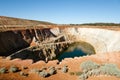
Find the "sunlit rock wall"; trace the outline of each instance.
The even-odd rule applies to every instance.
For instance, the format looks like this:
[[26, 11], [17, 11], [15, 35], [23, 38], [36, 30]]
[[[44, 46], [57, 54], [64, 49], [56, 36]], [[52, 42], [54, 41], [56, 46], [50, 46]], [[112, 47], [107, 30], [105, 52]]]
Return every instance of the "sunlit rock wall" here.
[[118, 31], [104, 29], [94, 28], [66, 28], [65, 30], [67, 34], [71, 35], [72, 36], [76, 37], [77, 38], [73, 40], [78, 41], [84, 41], [90, 43], [95, 49], [96, 53], [103, 53], [108, 52], [112, 52], [116, 51], [114, 52], [120, 51], [120, 32]]

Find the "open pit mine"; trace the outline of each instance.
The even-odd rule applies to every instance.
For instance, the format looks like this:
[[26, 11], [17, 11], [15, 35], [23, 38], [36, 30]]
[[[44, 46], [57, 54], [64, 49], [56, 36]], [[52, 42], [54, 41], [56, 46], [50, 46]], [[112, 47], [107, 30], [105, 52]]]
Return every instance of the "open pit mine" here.
[[[92, 79], [99, 80], [99, 79], [106, 80], [120, 80], [120, 76], [116, 77], [117, 74], [111, 73], [110, 75], [106, 72], [108, 76], [104, 76], [107, 75], [100, 72], [98, 72], [99, 74], [98, 75], [91, 72], [91, 76], [86, 74], [90, 73], [90, 71], [87, 71], [82, 73], [82, 69], [80, 69], [80, 64], [81, 64], [86, 61], [92, 61], [99, 64], [99, 68], [101, 69], [100, 65], [104, 63], [112, 63], [118, 65], [118, 68], [120, 68], [120, 61], [119, 63], [120, 57], [120, 26], [100, 26], [78, 25], [60, 25], [52, 23], [47, 22], [30, 20], [24, 19], [14, 18], [10, 17], [0, 16], [0, 80], [94, 80]], [[80, 50], [86, 54], [83, 56], [79, 54], [75, 55], [78, 52], [74, 52], [71, 54], [66, 54], [68, 55], [72, 55], [74, 56], [72, 57], [65, 57], [60, 60], [59, 61], [59, 57], [69, 50], [69, 48], [75, 46], [75, 48], [72, 48], [72, 52], [75, 49]], [[52, 65], [52, 70], [55, 71], [54, 75], [50, 74], [49, 69]], [[118, 70], [118, 75], [120, 73], [120, 70]], [[80, 76], [82, 78], [77, 78]], [[91, 66], [90, 64], [89, 67]]]

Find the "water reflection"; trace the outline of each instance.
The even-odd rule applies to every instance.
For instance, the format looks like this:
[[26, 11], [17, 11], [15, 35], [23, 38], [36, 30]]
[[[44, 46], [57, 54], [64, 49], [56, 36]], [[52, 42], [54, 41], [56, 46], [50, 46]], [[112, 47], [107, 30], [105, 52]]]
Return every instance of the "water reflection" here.
[[72, 58], [82, 56], [86, 55], [87, 54], [82, 51], [82, 50], [75, 48], [73, 51], [61, 53], [63, 54], [59, 56], [58, 60], [60, 61], [65, 58]]
[[60, 61], [65, 58], [71, 58], [83, 56], [88, 55], [95, 54], [95, 52], [93, 46], [92, 46], [89, 44], [85, 42], [78, 42], [80, 43], [75, 43], [71, 45], [68, 49], [59, 56], [58, 59]]

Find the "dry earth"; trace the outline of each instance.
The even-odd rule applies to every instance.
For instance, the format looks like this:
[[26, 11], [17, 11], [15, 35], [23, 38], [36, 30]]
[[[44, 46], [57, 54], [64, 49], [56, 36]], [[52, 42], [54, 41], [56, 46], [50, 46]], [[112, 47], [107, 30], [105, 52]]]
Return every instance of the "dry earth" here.
[[[63, 60], [58, 65], [58, 61], [57, 60], [51, 61], [50, 61], [47, 63], [46, 63], [43, 61], [39, 61], [35, 63], [32, 63], [32, 60], [24, 60], [16, 59], [12, 60], [1, 58], [0, 59], [0, 67], [6, 67], [8, 69], [11, 65], [15, 65], [24, 72], [29, 73], [28, 77], [24, 77], [19, 75], [19, 72], [14, 73], [10, 73], [0, 74], [0, 80], [78, 80], [79, 77], [75, 75], [70, 75], [69, 72], [76, 72], [81, 71], [80, 66], [81, 63], [88, 60], [91, 60], [95, 62], [100, 64], [107, 63], [112, 63], [117, 64], [120, 69], [120, 52], [115, 52], [113, 53], [98, 54], [94, 55], [81, 57], [75, 57], [74, 59], [72, 58], [67, 58]], [[66, 73], [61, 72], [61, 70], [57, 70], [57, 74], [50, 76], [51, 77], [44, 78], [33, 72], [29, 72], [33, 69], [40, 69], [44, 67], [45, 68], [49, 68], [47, 67], [53, 66], [57, 68], [61, 68], [65, 65], [67, 65], [69, 69], [70, 70]], [[90, 80], [120, 80], [120, 79], [115, 77], [116, 76], [111, 76], [101, 75], [99, 76], [92, 76], [87, 79]], [[23, 66], [27, 66], [29, 68], [24, 70], [23, 71], [22, 66]]]

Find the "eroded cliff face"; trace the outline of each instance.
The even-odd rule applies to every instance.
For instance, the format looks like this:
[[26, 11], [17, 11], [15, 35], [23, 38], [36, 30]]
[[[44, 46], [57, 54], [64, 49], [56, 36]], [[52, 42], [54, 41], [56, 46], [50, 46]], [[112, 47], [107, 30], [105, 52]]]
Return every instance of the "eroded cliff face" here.
[[33, 29], [19, 30], [10, 31], [0, 32], [0, 56], [7, 56], [19, 50], [24, 48], [29, 47], [33, 40], [34, 39], [35, 44], [37, 40], [39, 42], [45, 41], [50, 37], [56, 36], [51, 32], [50, 33], [50, 29], [48, 28], [44, 28], [46, 29]]
[[14, 52], [18, 50], [23, 48], [28, 47], [31, 41], [33, 36], [31, 35], [33, 34], [29, 34], [31, 33], [27, 30], [23, 30], [21, 31], [12, 31], [0, 32], [0, 55], [5, 56], [9, 55]]
[[58, 27], [54, 28], [44, 29], [39, 29], [33, 30], [35, 29], [20, 30], [12, 31], [0, 32], [0, 55], [5, 56], [7, 56], [16, 51], [24, 48], [30, 46], [30, 44], [34, 42], [35, 44], [38, 39], [40, 43], [46, 41], [46, 42], [48, 41], [49, 43], [50, 39], [48, 39], [53, 37], [53, 38], [62, 34], [63, 35], [65, 35], [65, 40], [66, 40], [70, 41], [69, 40], [77, 42], [84, 41], [82, 42], [86, 42], [90, 44], [94, 47], [96, 53], [101, 53], [112, 52], [116, 52], [120, 51], [120, 47], [119, 44], [120, 46], [119, 40], [120, 42], [120, 32], [118, 31], [104, 29], [94, 28], [63, 28], [62, 29]]
[[95, 49], [96, 53], [101, 53], [112, 52], [116, 52], [120, 51], [120, 41], [119, 43], [120, 39], [120, 31], [109, 30], [105, 29], [93, 28], [67, 28], [63, 30], [66, 32], [64, 33], [66, 33], [70, 36], [72, 40], [78, 41], [82, 41], [87, 42], [92, 45]]

